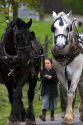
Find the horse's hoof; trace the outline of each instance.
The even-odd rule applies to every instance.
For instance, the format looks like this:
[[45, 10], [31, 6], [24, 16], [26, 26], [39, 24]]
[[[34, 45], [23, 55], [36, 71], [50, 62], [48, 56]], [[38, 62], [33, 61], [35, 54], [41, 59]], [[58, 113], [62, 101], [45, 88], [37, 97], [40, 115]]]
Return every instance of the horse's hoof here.
[[74, 123], [73, 117], [71, 116], [66, 115], [64, 118], [64, 122], [65, 124], [69, 124], [70, 125]]
[[36, 125], [36, 121], [32, 121], [29, 119], [27, 119], [25, 123], [25, 125]]
[[14, 122], [14, 125], [20, 125], [20, 122], [16, 121], [18, 122]]
[[20, 122], [17, 121], [17, 122], [8, 121], [6, 124], [7, 125], [20, 125]]
[[8, 121], [7, 121], [6, 125], [14, 125], [14, 122]]

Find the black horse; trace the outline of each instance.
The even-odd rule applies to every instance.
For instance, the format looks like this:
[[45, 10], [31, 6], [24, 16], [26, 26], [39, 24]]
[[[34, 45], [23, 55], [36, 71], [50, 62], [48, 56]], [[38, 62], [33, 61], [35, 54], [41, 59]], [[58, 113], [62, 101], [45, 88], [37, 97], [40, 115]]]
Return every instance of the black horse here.
[[[5, 33], [3, 36], [2, 42], [0, 44], [0, 73], [2, 80], [2, 81], [5, 85], [8, 91], [9, 96], [9, 100], [11, 104], [11, 111], [10, 115], [9, 120], [13, 122], [18, 121], [23, 121], [26, 119], [30, 119], [31, 121], [35, 121], [35, 117], [33, 109], [33, 102], [35, 91], [35, 87], [37, 83], [37, 78], [39, 70], [40, 72], [41, 62], [41, 54], [43, 54], [43, 50], [41, 45], [40, 44], [37, 40], [34, 32], [30, 32], [29, 29], [31, 27], [32, 23], [32, 19], [27, 23], [26, 23], [22, 20], [18, 18], [14, 21], [11, 21], [8, 25], [6, 29]], [[25, 83], [26, 82], [30, 83], [29, 84], [28, 95], [28, 100], [29, 104], [28, 108], [26, 112], [25, 111], [22, 100], [22, 89]]]

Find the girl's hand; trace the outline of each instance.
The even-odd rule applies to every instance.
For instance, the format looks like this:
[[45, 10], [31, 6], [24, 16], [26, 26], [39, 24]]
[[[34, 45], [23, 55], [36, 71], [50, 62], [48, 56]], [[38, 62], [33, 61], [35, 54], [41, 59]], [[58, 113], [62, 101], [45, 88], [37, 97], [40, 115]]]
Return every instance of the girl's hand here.
[[53, 76], [48, 76], [48, 79], [51, 79], [52, 77]]
[[45, 76], [47, 79], [51, 79], [53, 77], [49, 75], [45, 75]]

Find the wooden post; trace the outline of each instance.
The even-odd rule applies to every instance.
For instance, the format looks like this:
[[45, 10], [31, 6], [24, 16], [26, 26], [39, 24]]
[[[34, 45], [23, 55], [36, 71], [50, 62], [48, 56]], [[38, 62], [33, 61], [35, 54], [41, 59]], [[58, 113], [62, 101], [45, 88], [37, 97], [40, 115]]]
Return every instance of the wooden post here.
[[48, 56], [48, 36], [46, 34], [45, 39], [45, 43], [44, 46], [45, 44], [44, 49], [45, 58], [49, 57]]

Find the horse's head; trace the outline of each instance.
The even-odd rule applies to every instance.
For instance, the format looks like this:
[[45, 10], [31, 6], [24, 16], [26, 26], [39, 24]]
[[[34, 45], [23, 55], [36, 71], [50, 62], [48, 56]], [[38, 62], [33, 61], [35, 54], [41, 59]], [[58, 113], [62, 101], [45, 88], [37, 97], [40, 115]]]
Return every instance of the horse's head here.
[[73, 22], [70, 17], [71, 16], [71, 12], [70, 12], [67, 14], [66, 14], [63, 12], [61, 12], [57, 14], [54, 12], [53, 13], [54, 23], [52, 25], [51, 30], [54, 34], [54, 39], [53, 44], [57, 50], [61, 50], [65, 48], [66, 46], [67, 45], [68, 45], [71, 38], [71, 34], [73, 33]]
[[10, 22], [7, 27], [6, 32], [5, 32], [3, 41], [5, 44], [5, 48], [6, 52], [10, 55], [14, 55], [16, 54], [21, 56], [25, 56], [30, 55], [31, 47], [31, 42], [32, 36], [30, 31], [29, 30], [30, 26], [31, 28], [32, 23], [32, 19], [30, 19], [30, 21], [26, 23], [22, 20], [18, 18], [17, 19]]
[[14, 37], [13, 35], [14, 39], [14, 40], [16, 47], [17, 53], [18, 51], [21, 52], [21, 51], [24, 52], [22, 51], [28, 52], [31, 48], [31, 38], [32, 36], [29, 30], [30, 25], [31, 27], [32, 22], [31, 18], [30, 21], [27, 23], [26, 23], [20, 19], [17, 19], [14, 23], [13, 31]]

